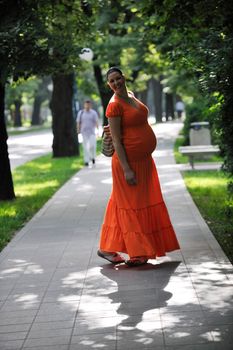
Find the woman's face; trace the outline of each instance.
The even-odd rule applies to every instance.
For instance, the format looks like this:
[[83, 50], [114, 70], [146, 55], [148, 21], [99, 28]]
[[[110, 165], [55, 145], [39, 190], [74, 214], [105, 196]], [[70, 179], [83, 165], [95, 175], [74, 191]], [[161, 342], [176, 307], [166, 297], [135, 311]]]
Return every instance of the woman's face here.
[[112, 90], [116, 93], [120, 93], [124, 88], [125, 90], [125, 80], [124, 76], [119, 73], [120, 72], [115, 71], [115, 72], [110, 73], [108, 77], [108, 84], [111, 89]]

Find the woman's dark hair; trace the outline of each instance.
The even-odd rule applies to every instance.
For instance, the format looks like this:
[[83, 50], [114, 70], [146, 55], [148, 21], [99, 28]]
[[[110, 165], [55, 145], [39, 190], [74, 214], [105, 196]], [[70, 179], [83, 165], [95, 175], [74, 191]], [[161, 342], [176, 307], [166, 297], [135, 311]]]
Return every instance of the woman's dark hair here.
[[119, 74], [123, 75], [122, 71], [117, 67], [113, 67], [109, 68], [109, 69], [106, 74], [106, 77], [108, 81], [108, 77], [111, 73], [116, 72], [121, 73]]

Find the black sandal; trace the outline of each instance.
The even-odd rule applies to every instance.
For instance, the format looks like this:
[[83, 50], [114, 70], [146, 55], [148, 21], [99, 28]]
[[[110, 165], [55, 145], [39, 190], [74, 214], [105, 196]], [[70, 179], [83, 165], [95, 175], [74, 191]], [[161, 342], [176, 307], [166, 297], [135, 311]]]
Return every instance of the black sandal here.
[[125, 260], [121, 255], [117, 253], [111, 254], [106, 254], [102, 253], [99, 249], [97, 252], [97, 254], [98, 256], [105, 259], [111, 263], [113, 264], [117, 264], [124, 263], [125, 261]]
[[130, 267], [135, 267], [145, 265], [147, 263], [148, 259], [142, 258], [138, 257], [140, 258], [132, 258], [126, 261], [125, 262], [126, 265]]

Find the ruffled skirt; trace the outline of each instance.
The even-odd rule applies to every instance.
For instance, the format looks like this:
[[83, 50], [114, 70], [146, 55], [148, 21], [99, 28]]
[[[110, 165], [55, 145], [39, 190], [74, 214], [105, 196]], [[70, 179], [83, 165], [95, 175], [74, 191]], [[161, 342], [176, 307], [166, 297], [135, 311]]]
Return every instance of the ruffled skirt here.
[[155, 164], [151, 156], [147, 157], [143, 160], [131, 162], [130, 165], [136, 174], [137, 182], [136, 186], [127, 185], [120, 163], [116, 154], [113, 155], [112, 162], [113, 188], [106, 210], [101, 232], [100, 245], [100, 249], [104, 251], [126, 253], [131, 257], [143, 256], [153, 259], [157, 257], [164, 256], [168, 252], [179, 249], [179, 244], [172, 226], [167, 209], [162, 196], [159, 181]]

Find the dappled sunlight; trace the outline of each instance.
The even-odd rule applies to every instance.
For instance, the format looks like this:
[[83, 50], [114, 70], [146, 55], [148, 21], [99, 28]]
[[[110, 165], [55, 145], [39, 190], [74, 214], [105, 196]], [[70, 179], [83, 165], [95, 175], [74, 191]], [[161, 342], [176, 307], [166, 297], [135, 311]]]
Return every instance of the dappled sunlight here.
[[13, 303], [20, 305], [20, 308], [23, 310], [32, 309], [37, 306], [40, 301], [39, 295], [35, 293], [23, 293], [15, 296], [14, 301], [11, 303], [15, 302]]
[[108, 297], [108, 294], [107, 293], [104, 297], [103, 295], [98, 296], [94, 295], [96, 296], [88, 295], [82, 296], [80, 306], [80, 311], [87, 312], [100, 312], [100, 313], [105, 310], [107, 310], [116, 311], [120, 305], [120, 302], [112, 304], [112, 300]]
[[87, 207], [87, 204], [84, 204], [80, 203], [79, 205], [78, 203], [78, 207], [84, 207], [82, 208]]
[[[41, 172], [45, 173], [51, 170], [52, 166], [53, 166], [52, 161], [51, 155], [46, 163], [45, 161], [40, 163], [38, 159], [37, 161], [32, 160], [29, 162], [23, 165], [22, 168], [24, 168], [30, 170], [30, 169], [34, 172]], [[16, 175], [20, 174], [20, 170], [16, 170], [14, 173], [18, 174]]]
[[25, 275], [34, 274], [43, 274], [45, 272], [44, 269], [39, 266], [40, 265], [34, 264], [32, 264], [28, 266], [25, 272]]
[[70, 273], [65, 277], [62, 280], [62, 286], [69, 286], [73, 288], [79, 288], [83, 287], [84, 279], [85, 279], [86, 271], [82, 271], [80, 272], [74, 272]]
[[177, 179], [179, 180], [167, 181], [166, 180], [166, 184], [163, 186], [166, 188], [168, 186], [172, 187], [173, 192], [175, 187], [176, 188], [178, 186], [182, 186], [183, 188], [183, 180], [181, 179]]
[[2, 270], [0, 273], [0, 278], [1, 280], [1, 275], [4, 276], [4, 275], [8, 275], [13, 274], [17, 272], [21, 272], [25, 269], [23, 269], [19, 267], [15, 268], [13, 268]]
[[16, 196], [18, 192], [20, 195], [20, 197], [27, 196], [33, 196], [37, 194], [39, 189], [40, 190], [46, 191], [44, 190], [49, 189], [52, 187], [58, 187], [59, 183], [57, 180], [50, 180], [48, 181], [44, 181], [40, 183], [33, 183], [30, 185], [27, 183], [19, 185], [16, 188]]
[[157, 169], [164, 170], [174, 171], [174, 167], [175, 169], [180, 167], [179, 166], [178, 164], [170, 163], [168, 164], [160, 164], [156, 165]]
[[12, 277], [12, 278], [19, 275], [24, 272], [27, 267], [28, 267], [30, 263], [25, 260], [17, 259], [8, 259], [6, 265], [10, 266], [5, 268], [1, 270], [0, 273], [0, 280], [8, 277]]
[[226, 267], [222, 266], [218, 262], [210, 261], [206, 262], [201, 262], [195, 265], [189, 265], [189, 272], [194, 285], [195, 290], [197, 294], [199, 300], [203, 307], [211, 306], [212, 311], [217, 311], [223, 309], [232, 309], [232, 284], [225, 274]]
[[22, 156], [18, 154], [11, 153], [9, 156], [10, 161], [12, 158], [12, 160], [16, 159], [20, 159], [24, 158], [23, 154]]
[[0, 217], [1, 217], [5, 220], [7, 220], [9, 218], [14, 218], [16, 214], [16, 206], [15, 208], [14, 203], [11, 203], [11, 206], [10, 204], [8, 205], [5, 204], [4, 208], [0, 208]]
[[66, 296], [67, 297], [62, 297], [58, 298], [58, 305], [61, 305], [61, 309], [65, 311], [74, 312], [76, 312], [78, 308], [79, 304], [79, 301], [76, 296], [76, 299], [71, 298], [73, 297], [72, 296], [71, 294], [70, 297]]
[[74, 184], [78, 184], [81, 180], [79, 176], [74, 176], [71, 180], [72, 183]]
[[90, 191], [88, 190], [92, 190], [96, 187], [92, 185], [91, 179], [90, 178], [90, 183], [84, 182], [86, 183], [79, 183], [79, 178], [74, 177], [70, 180], [72, 184], [78, 184], [77, 189], [76, 187], [76, 191], [81, 192]]
[[57, 302], [58, 301], [65, 304], [70, 305], [74, 302], [75, 302], [80, 299], [79, 295], [75, 294], [70, 294], [65, 296], [63, 295], [62, 295], [57, 298]]
[[112, 177], [109, 178], [101, 180], [101, 183], [106, 184], [110, 184], [111, 186], [112, 182], [113, 184]]
[[167, 149], [169, 150], [156, 150], [153, 154], [153, 158], [154, 156], [156, 161], [156, 158], [170, 157], [168, 156], [172, 157], [173, 155], [173, 150], [171, 149]]
[[[115, 335], [101, 335], [101, 337], [99, 337], [103, 340], [99, 340], [98, 343], [94, 340], [92, 340], [88, 337], [90, 336], [82, 336], [82, 338], [79, 343], [80, 344], [88, 347], [86, 348], [89, 349], [91, 348], [96, 349], [108, 349], [108, 345], [109, 341], [111, 342], [115, 341]], [[106, 343], [105, 341], [107, 341], [107, 345]]]
[[[189, 172], [185, 172], [185, 180], [190, 187], [193, 188], [197, 188], [197, 187], [203, 190], [203, 191], [207, 191], [207, 189], [216, 191], [226, 189], [228, 180], [226, 176], [223, 172], [217, 171], [208, 172], [208, 177], [205, 171], [204, 172], [200, 171], [194, 171], [190, 173]], [[195, 175], [195, 177], [192, 176]]]
[[26, 303], [32, 303], [38, 301], [38, 296], [37, 294], [29, 293], [24, 293], [19, 296], [15, 298], [16, 303], [17, 302]]

